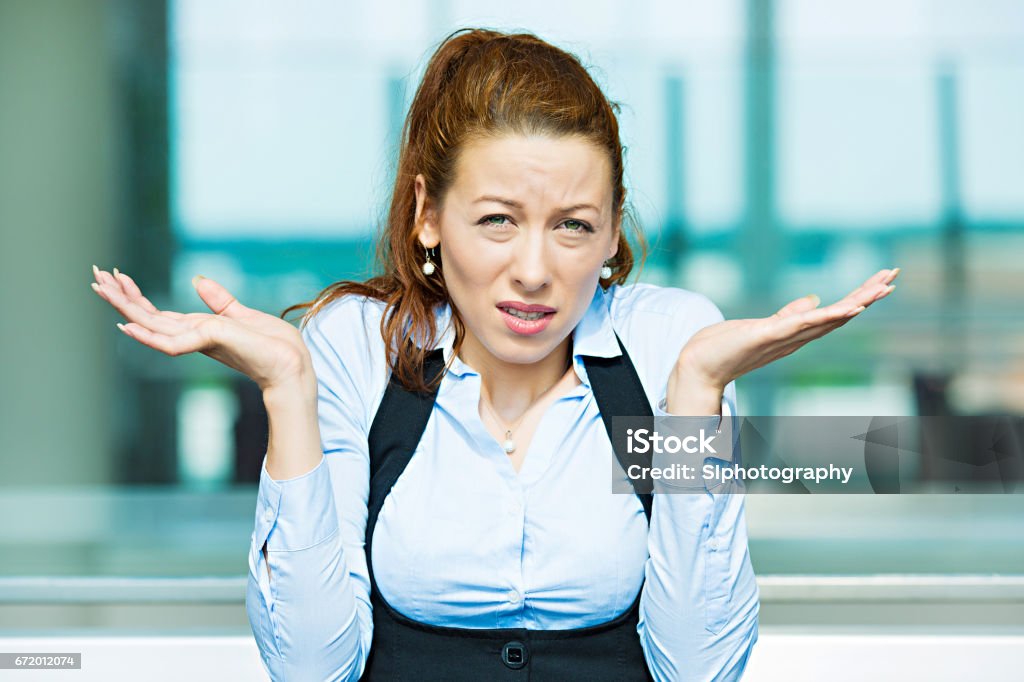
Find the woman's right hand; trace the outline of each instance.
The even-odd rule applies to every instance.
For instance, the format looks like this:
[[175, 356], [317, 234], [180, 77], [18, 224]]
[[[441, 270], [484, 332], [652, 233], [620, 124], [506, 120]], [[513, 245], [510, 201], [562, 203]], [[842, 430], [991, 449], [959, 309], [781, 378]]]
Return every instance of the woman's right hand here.
[[145, 345], [171, 356], [200, 352], [248, 376], [264, 391], [308, 379], [313, 375], [310, 355], [297, 328], [285, 320], [242, 305], [223, 287], [212, 279], [198, 276], [192, 282], [200, 297], [213, 313], [182, 313], [159, 310], [145, 297], [132, 279], [115, 268], [113, 274], [100, 270], [94, 264], [93, 269], [96, 282], [91, 284], [94, 291], [115, 308], [129, 323], [117, 326], [125, 333]]

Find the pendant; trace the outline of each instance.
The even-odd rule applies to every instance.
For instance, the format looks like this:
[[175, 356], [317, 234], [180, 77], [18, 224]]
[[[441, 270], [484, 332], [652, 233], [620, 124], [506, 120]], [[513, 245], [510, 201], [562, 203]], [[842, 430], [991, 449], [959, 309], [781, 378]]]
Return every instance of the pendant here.
[[503, 444], [503, 448], [506, 454], [512, 454], [515, 449], [515, 444], [511, 437], [511, 431], [506, 431], [506, 438]]

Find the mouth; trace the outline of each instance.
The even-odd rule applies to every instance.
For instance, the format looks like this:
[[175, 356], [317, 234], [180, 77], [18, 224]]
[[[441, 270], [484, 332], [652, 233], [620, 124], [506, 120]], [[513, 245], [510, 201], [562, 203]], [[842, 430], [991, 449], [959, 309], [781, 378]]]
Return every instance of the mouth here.
[[503, 301], [496, 305], [509, 329], [516, 333], [525, 335], [536, 334], [546, 328], [557, 311], [549, 306], [525, 304], [513, 301]]
[[532, 321], [540, 319], [547, 315], [554, 314], [549, 312], [528, 312], [513, 308], [500, 307], [499, 309], [508, 314], [523, 320]]

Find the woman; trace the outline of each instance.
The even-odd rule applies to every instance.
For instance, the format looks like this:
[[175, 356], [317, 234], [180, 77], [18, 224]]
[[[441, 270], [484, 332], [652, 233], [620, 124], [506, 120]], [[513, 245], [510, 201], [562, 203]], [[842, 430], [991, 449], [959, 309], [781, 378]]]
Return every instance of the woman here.
[[406, 119], [390, 213], [378, 245], [383, 274], [367, 282], [338, 282], [309, 303], [301, 328], [246, 307], [212, 279], [194, 279], [198, 293], [214, 314], [182, 314], [154, 309], [127, 275], [96, 270], [94, 289], [130, 321], [120, 329], [141, 343], [171, 355], [199, 351], [250, 376], [262, 389], [270, 425], [250, 557], [247, 611], [264, 662], [273, 679], [498, 679], [737, 679], [757, 637], [758, 594], [747, 550], [742, 494], [612, 495], [607, 487], [617, 459], [610, 442], [610, 415], [704, 415], [712, 426], [736, 410], [734, 380], [835, 329], [890, 292], [897, 270], [882, 270], [841, 301], [820, 309], [816, 297], [798, 298], [768, 318], [725, 321], [707, 297], [683, 289], [624, 283], [635, 262], [621, 225], [626, 215], [622, 154], [614, 108], [575, 57], [530, 35], [465, 29], [451, 34], [432, 56]]

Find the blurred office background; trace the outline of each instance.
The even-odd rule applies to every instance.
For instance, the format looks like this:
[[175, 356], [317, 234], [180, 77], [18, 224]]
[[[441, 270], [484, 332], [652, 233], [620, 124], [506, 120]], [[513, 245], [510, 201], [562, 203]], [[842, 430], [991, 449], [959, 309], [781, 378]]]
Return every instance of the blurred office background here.
[[[792, 298], [815, 292], [828, 304], [882, 267], [903, 267], [895, 293], [842, 330], [738, 381], [740, 413], [755, 415], [1024, 415], [1024, 4], [1007, 0], [761, 0], [505, 3], [434, 0], [274, 3], [233, 0], [0, 0], [0, 297], [4, 310], [0, 475], [0, 636], [68, 631], [247, 634], [243, 582], [266, 425], [259, 394], [249, 380], [203, 356], [167, 358], [117, 331], [119, 316], [90, 290], [91, 265], [128, 272], [161, 309], [206, 311], [189, 282], [197, 272], [219, 280], [248, 305], [276, 314], [338, 279], [366, 277], [373, 268], [371, 237], [386, 203], [398, 133], [426, 59], [443, 36], [462, 25], [529, 30], [579, 55], [612, 99], [619, 101], [631, 203], [653, 247], [639, 279], [705, 292], [730, 317], [767, 315]], [[934, 628], [1020, 634], [1024, 625], [1024, 508], [1019, 495], [753, 496], [747, 500], [752, 556], [763, 586], [762, 630], [769, 634], [793, 628]]]

